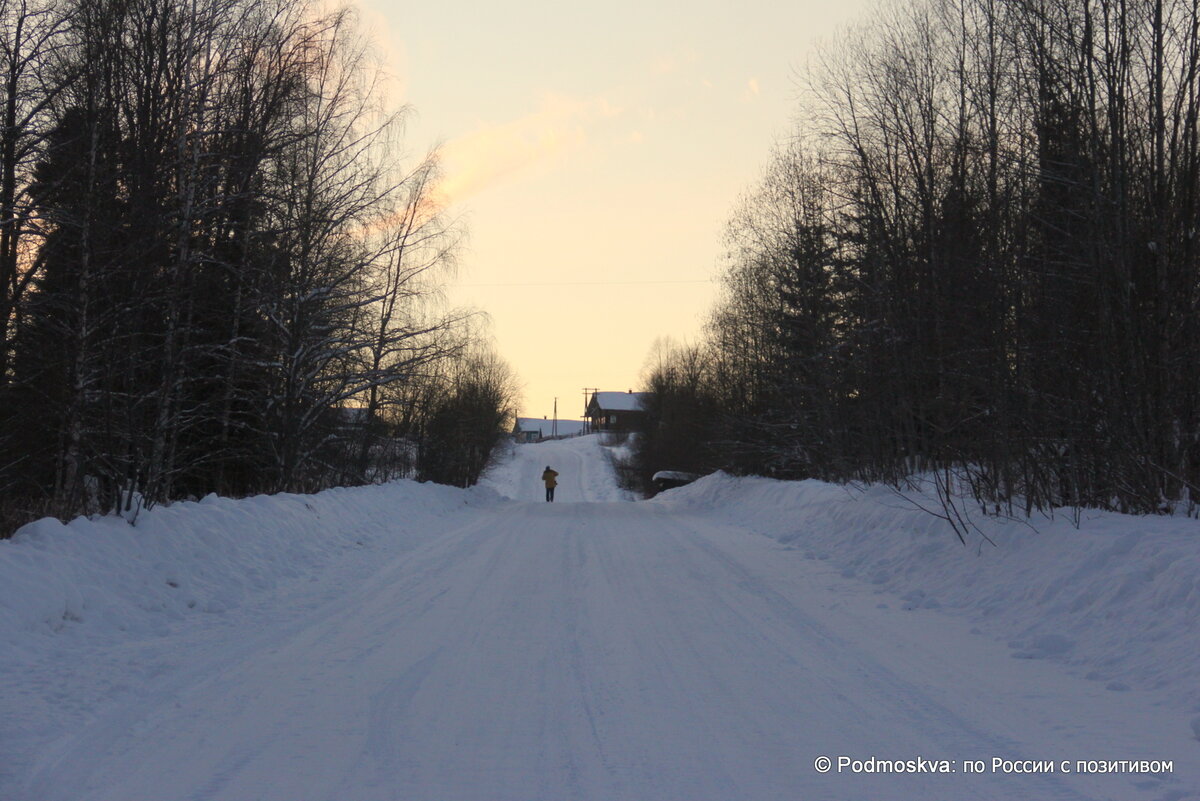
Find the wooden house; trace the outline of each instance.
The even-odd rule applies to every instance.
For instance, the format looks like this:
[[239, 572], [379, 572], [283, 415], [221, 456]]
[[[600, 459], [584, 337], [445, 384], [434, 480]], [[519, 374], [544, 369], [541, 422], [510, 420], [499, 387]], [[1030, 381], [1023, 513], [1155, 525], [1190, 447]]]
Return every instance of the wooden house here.
[[594, 392], [589, 400], [585, 416], [589, 421], [590, 429], [595, 432], [625, 432], [641, 430], [644, 417], [643, 402], [650, 393], [636, 393], [630, 390], [626, 392], [599, 391]]

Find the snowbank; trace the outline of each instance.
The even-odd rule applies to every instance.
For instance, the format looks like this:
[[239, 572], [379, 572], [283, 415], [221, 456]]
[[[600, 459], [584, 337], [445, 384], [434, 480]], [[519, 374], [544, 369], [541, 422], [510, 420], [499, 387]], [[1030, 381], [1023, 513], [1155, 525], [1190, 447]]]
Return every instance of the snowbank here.
[[273, 495], [234, 500], [211, 495], [198, 502], [183, 502], [142, 512], [135, 527], [118, 517], [79, 518], [65, 525], [49, 517], [22, 527], [11, 540], [0, 541], [0, 648], [27, 646], [29, 634], [82, 626], [92, 636], [115, 630], [137, 636], [163, 634], [171, 621], [196, 614], [221, 613], [243, 604], [249, 596], [274, 592], [283, 585], [321, 570], [335, 555], [385, 537], [398, 547], [440, 528], [428, 524], [482, 497], [482, 493], [404, 481], [378, 486], [333, 489], [314, 495]]
[[809, 558], [830, 560], [848, 578], [868, 582], [900, 597], [905, 608], [937, 608], [969, 617], [981, 632], [1008, 642], [1014, 658], [1057, 660], [1113, 691], [1150, 688], [1200, 713], [1200, 522], [1189, 519], [1088, 512], [1077, 529], [1066, 518], [1025, 523], [976, 516], [974, 523], [996, 544], [995, 548], [977, 535], [964, 547], [946, 522], [914, 507], [912, 500], [937, 509], [936, 500], [913, 493], [909, 500], [884, 486], [860, 492], [816, 481], [789, 482], [715, 474], [650, 501], [681, 510], [706, 511], [805, 552]]
[[36, 520], [0, 544], [0, 695], [0, 797], [13, 776], [30, 775], [42, 761], [58, 759], [55, 743], [102, 718], [115, 732], [130, 727], [150, 685], [167, 694], [226, 667], [283, 632], [292, 631], [357, 586], [388, 580], [383, 571], [403, 554], [430, 543], [498, 501], [494, 492], [401, 481], [377, 486], [333, 489], [314, 495], [273, 495], [237, 500], [211, 497], [141, 512], [134, 527], [119, 517], [75, 520], [65, 525], [53, 519]]

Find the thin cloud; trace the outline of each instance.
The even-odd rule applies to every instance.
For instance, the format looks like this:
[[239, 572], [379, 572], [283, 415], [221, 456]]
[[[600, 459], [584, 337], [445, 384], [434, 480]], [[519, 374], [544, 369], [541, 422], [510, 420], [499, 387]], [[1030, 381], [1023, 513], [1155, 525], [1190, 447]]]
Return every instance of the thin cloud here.
[[559, 95], [547, 95], [538, 111], [508, 122], [485, 126], [448, 142], [441, 149], [441, 158], [445, 176], [437, 190], [442, 205], [449, 206], [560, 156], [579, 150], [589, 140], [589, 132], [597, 123], [620, 115], [623, 111], [602, 98], [577, 99]]
[[403, 42], [397, 39], [388, 21], [388, 17], [374, 4], [360, 0], [323, 0], [317, 7], [321, 13], [333, 13], [346, 6], [350, 7], [359, 20], [362, 34], [369, 44], [371, 53], [377, 58], [386, 75], [386, 83], [377, 90], [387, 92], [386, 99], [391, 104], [402, 103], [408, 92], [407, 77], [409, 73], [407, 52]]

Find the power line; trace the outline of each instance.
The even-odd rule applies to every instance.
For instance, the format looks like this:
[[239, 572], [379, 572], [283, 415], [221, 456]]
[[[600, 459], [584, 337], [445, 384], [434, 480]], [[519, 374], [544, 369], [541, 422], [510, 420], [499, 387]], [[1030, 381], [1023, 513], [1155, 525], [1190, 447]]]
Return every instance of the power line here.
[[[587, 421], [587, 412], [590, 400], [590, 398], [594, 393], [599, 391], [599, 388], [591, 387], [582, 388], [584, 399], [584, 407], [583, 418]], [[585, 433], [592, 433], [589, 429], [590, 427], [588, 422], [585, 422]]]
[[568, 287], [585, 286], [647, 285], [667, 285], [712, 283], [712, 279], [693, 279], [691, 280], [611, 281], [559, 282], [513, 282], [491, 283], [457, 284], [456, 286], [467, 288], [512, 287], [543, 287], [564, 286]]

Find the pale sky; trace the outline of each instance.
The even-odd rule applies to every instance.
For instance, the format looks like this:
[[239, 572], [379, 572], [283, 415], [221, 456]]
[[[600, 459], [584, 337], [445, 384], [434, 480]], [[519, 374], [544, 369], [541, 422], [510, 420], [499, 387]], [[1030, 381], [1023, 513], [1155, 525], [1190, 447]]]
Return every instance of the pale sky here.
[[478, 307], [490, 314], [497, 349], [516, 371], [523, 386], [522, 417], [550, 415], [557, 396], [559, 418], [581, 417], [584, 386], [612, 390], [638, 389], [641, 369], [657, 337], [696, 341], [717, 292], [713, 280], [722, 262], [724, 225], [740, 195], [755, 183], [774, 143], [793, 128], [797, 112], [797, 78], [814, 49], [864, 12], [868, 0], [766, 0], [663, 2], [624, 0], [584, 4], [538, 0], [495, 2], [359, 0], [368, 32], [387, 55], [404, 101], [414, 107], [404, 144], [415, 156], [441, 143], [452, 214], [464, 216], [469, 236], [458, 276], [447, 291], [452, 304]]

